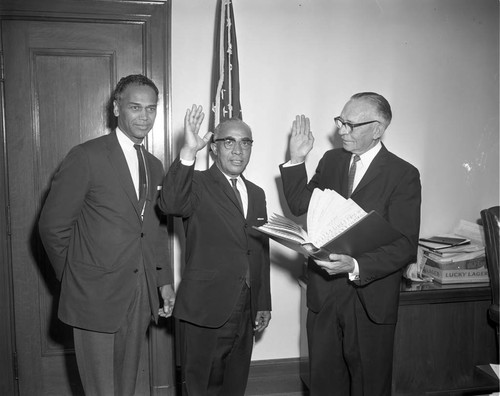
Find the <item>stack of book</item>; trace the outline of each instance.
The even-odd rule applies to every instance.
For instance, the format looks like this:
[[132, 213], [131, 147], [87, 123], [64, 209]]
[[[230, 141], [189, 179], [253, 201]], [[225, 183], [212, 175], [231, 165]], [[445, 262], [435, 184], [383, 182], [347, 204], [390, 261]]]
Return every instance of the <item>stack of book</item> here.
[[436, 281], [443, 284], [462, 283], [489, 282], [484, 247], [481, 243], [471, 243], [470, 239], [456, 235], [448, 236], [437, 236], [429, 238], [422, 238], [418, 241], [423, 253], [422, 258], [423, 262], [422, 273], [433, 278]]

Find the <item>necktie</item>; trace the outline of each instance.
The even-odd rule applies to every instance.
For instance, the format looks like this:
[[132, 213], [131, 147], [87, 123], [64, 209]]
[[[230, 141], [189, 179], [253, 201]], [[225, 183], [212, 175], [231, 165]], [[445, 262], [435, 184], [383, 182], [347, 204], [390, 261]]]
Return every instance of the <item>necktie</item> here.
[[238, 179], [234, 178], [229, 179], [231, 180], [232, 187], [235, 193], [237, 199], [239, 203], [241, 209], [244, 214], [244, 210], [242, 202], [240, 193], [238, 189], [237, 188], [237, 180]]
[[360, 159], [359, 155], [355, 154], [353, 158], [353, 160], [349, 170], [348, 179], [348, 193], [347, 197], [349, 198], [351, 196], [353, 189], [354, 180], [356, 172], [356, 164]]
[[[239, 203], [242, 212], [244, 215], [244, 210], [242, 202], [240, 193], [237, 187], [237, 179], [235, 178], [231, 178], [230, 180], [237, 199]], [[247, 266], [247, 270], [245, 274], [245, 282], [248, 287], [250, 287], [250, 278], [249, 269]]]
[[136, 150], [138, 159], [139, 175], [139, 206], [141, 209], [141, 217], [143, 216], [144, 212], [146, 198], [147, 192], [147, 187], [148, 181], [146, 172], [145, 161], [142, 150], [142, 146], [134, 143], [134, 147]]

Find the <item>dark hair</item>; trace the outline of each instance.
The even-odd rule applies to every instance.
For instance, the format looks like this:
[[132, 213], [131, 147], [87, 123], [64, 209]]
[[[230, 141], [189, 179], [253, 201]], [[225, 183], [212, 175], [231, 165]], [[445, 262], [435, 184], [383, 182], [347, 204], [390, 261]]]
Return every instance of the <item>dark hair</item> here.
[[113, 100], [120, 101], [122, 94], [129, 85], [145, 85], [151, 87], [155, 91], [157, 98], [159, 94], [159, 90], [152, 80], [143, 75], [139, 74], [134, 74], [136, 75], [131, 75], [121, 78], [116, 87], [114, 91]]
[[388, 126], [392, 119], [392, 111], [389, 103], [382, 95], [372, 92], [362, 92], [353, 95], [350, 99], [361, 99], [368, 100], [374, 104], [379, 114], [383, 117], [386, 122], [386, 126]]

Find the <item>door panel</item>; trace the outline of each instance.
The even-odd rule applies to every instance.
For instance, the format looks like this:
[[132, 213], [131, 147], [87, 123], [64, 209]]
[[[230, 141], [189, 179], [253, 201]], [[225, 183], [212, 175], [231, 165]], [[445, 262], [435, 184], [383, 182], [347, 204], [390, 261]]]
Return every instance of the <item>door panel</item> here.
[[[79, 383], [64, 383], [65, 376], [54, 376], [54, 371], [74, 370], [71, 329], [56, 319], [58, 283], [40, 245], [36, 227], [36, 220], [53, 173], [70, 148], [82, 142], [106, 133], [106, 104], [119, 75], [142, 72], [141, 48], [142, 44], [142, 30], [136, 25], [108, 25], [88, 23], [62, 23], [30, 21], [4, 21], [6, 116], [9, 181], [12, 223], [12, 258], [15, 302], [16, 334], [21, 394], [34, 394], [42, 389], [43, 394], [69, 394], [78, 392]], [[21, 380], [27, 378], [35, 364], [40, 372], [39, 384]], [[123, 38], [127, 49], [119, 47], [117, 38]], [[19, 100], [10, 100], [18, 95]]]
[[[109, 132], [109, 97], [119, 78], [128, 74], [141, 73], [151, 76], [151, 70], [163, 69], [152, 64], [150, 20], [120, 20], [57, 18], [45, 21], [38, 18], [31, 20], [14, 19], [1, 21], [5, 77], [5, 141], [7, 153], [8, 186], [11, 220], [11, 258], [14, 298], [15, 333], [18, 362], [20, 395], [77, 395], [82, 393], [74, 358], [71, 329], [57, 319], [59, 284], [45, 255], [38, 236], [37, 220], [53, 174], [70, 148], [84, 141]], [[140, 394], [150, 394], [150, 389], [156, 385], [153, 377], [150, 385], [149, 350], [146, 337], [139, 381]], [[164, 145], [156, 145], [155, 154], [164, 158]], [[162, 92], [164, 83], [162, 75], [153, 78]], [[154, 129], [163, 131], [162, 116]]]

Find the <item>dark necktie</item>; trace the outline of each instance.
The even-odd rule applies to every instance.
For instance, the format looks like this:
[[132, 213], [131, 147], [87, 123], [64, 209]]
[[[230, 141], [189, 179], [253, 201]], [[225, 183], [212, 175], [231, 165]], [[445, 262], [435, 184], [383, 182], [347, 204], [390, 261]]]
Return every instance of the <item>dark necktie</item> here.
[[134, 143], [134, 147], [136, 150], [138, 159], [139, 175], [139, 206], [141, 209], [141, 217], [143, 216], [147, 192], [147, 186], [148, 182], [147, 177], [144, 156], [142, 150], [142, 146]]
[[[231, 178], [230, 180], [235, 194], [240, 206], [242, 212], [244, 215], [244, 210], [240, 192], [239, 191], [237, 187], [237, 179], [235, 178]], [[250, 286], [250, 278], [249, 269], [247, 266], [247, 270], [245, 274], [245, 282], [249, 288]]]
[[353, 189], [354, 180], [356, 172], [357, 163], [360, 159], [359, 155], [355, 154], [353, 158], [353, 160], [349, 170], [348, 179], [348, 192], [347, 196], [348, 198], [351, 196]]
[[241, 209], [244, 214], [244, 210], [242, 201], [240, 193], [237, 187], [237, 180], [238, 179], [234, 178], [229, 179], [231, 180], [232, 187], [235, 193], [237, 199], [239, 203]]

